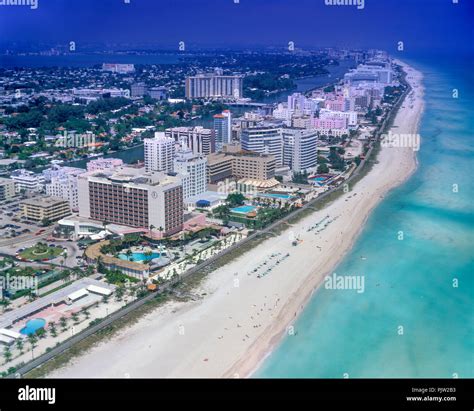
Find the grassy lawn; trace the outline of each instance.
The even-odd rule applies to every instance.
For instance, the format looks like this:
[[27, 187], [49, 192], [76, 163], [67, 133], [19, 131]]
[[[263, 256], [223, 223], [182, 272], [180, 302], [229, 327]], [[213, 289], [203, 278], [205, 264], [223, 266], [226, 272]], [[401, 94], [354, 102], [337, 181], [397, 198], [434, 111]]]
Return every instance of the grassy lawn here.
[[63, 251], [63, 249], [59, 247], [50, 247], [44, 244], [39, 243], [34, 246], [26, 249], [19, 254], [20, 257], [24, 259], [36, 261], [46, 260], [44, 259], [50, 260], [55, 258], [59, 256]]

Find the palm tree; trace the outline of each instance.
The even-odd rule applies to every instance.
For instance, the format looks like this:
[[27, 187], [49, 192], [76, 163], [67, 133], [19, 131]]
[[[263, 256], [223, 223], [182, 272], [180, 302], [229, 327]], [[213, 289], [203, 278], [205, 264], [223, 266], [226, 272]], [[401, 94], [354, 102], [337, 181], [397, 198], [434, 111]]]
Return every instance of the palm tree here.
[[68, 270], [64, 270], [62, 271], [63, 277], [63, 282], [65, 283], [69, 282], [69, 281], [71, 277], [71, 272]]
[[90, 317], [90, 313], [86, 308], [85, 310], [84, 308], [83, 313], [86, 319], [89, 319]]
[[150, 263], [152, 261], [152, 257], [153, 253], [151, 250], [146, 250], [148, 251], [144, 252], [144, 256], [146, 257], [145, 261], [146, 263]]
[[97, 259], [97, 268], [98, 272], [102, 273], [104, 271], [105, 267], [103, 262], [103, 258], [100, 254]]
[[74, 322], [74, 324], [77, 324], [79, 319], [77, 312], [73, 312], [71, 316], [71, 317]]
[[4, 349], [3, 356], [5, 359], [5, 363], [7, 363], [11, 360], [12, 354], [9, 347], [5, 347]]
[[23, 340], [22, 338], [18, 338], [16, 341], [16, 347], [20, 352], [20, 354], [23, 354], [23, 349], [24, 345], [23, 344]]
[[56, 337], [57, 335], [57, 331], [55, 322], [50, 322], [48, 325], [48, 329], [52, 337]]
[[121, 301], [123, 297], [124, 293], [124, 287], [122, 286], [120, 286], [116, 289], [115, 294], [116, 301]]
[[162, 234], [164, 230], [164, 228], [160, 226], [158, 229], [158, 230], [160, 233], [160, 241], [159, 246], [161, 247]]
[[10, 300], [5, 298], [4, 298], [2, 302], [3, 304], [3, 312], [7, 311], [8, 306], [11, 304]]
[[37, 341], [37, 339], [36, 335], [32, 334], [29, 334], [28, 336], [28, 340], [30, 344], [32, 349], [34, 349], [36, 345]]
[[43, 327], [35, 331], [36, 336], [40, 339], [45, 337], [46, 336], [46, 332]]
[[152, 223], [149, 227], [149, 237], [152, 238], [152, 231], [155, 227], [156, 228]]
[[132, 253], [131, 249], [129, 249], [126, 251], [126, 255], [129, 261], [133, 261], [133, 251]]
[[63, 317], [60, 318], [59, 321], [62, 331], [65, 331], [67, 328], [67, 318], [63, 316]]
[[83, 271], [78, 267], [74, 267], [72, 270], [73, 273], [75, 278], [76, 279], [82, 276], [83, 275]]
[[92, 265], [88, 265], [84, 273], [85, 278], [86, 277], [91, 276], [94, 272], [94, 266]]

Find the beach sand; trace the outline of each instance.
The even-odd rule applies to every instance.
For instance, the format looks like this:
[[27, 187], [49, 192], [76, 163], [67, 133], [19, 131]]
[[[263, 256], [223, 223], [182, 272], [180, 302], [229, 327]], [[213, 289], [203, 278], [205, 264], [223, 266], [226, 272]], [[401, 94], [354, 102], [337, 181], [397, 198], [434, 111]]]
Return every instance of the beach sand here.
[[[109, 340], [100, 343], [85, 354], [49, 375], [56, 378], [89, 377], [135, 378], [146, 377], [248, 377], [282, 338], [326, 275], [330, 274], [353, 244], [373, 209], [391, 189], [405, 181], [416, 168], [416, 154], [412, 148], [384, 148], [379, 153], [378, 162], [369, 173], [348, 192], [323, 209], [301, 220], [284, 232], [266, 240], [250, 251], [209, 275], [194, 293], [203, 295], [201, 300], [190, 302], [171, 302], [147, 315]], [[407, 79], [412, 85], [414, 93], [413, 103], [406, 99], [395, 120], [393, 133], [418, 133], [419, 120], [423, 111], [422, 74], [400, 62], [408, 73]], [[267, 267], [287, 253], [291, 254], [274, 267], [269, 274], [261, 278], [251, 271], [267, 259]], [[308, 228], [324, 219], [332, 222], [319, 232], [316, 228], [308, 233]], [[295, 235], [303, 242], [294, 248], [291, 243]], [[275, 253], [281, 253], [279, 257], [269, 258]]]

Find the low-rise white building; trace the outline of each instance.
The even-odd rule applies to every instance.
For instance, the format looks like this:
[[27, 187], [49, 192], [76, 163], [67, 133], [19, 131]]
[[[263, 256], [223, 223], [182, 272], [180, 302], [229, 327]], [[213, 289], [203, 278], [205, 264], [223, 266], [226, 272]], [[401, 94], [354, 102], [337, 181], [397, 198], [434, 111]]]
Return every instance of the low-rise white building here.
[[16, 192], [19, 193], [23, 191], [36, 192], [42, 191], [44, 187], [45, 179], [42, 174], [36, 174], [30, 171], [23, 169], [19, 169], [11, 173], [10, 178], [15, 182]]

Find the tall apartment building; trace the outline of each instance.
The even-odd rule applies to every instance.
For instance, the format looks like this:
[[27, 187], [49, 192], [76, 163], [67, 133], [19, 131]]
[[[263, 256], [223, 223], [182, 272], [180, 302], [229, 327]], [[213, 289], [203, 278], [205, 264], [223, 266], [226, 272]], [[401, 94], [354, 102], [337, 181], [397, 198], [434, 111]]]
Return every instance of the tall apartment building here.
[[301, 172], [317, 165], [317, 139], [318, 133], [314, 130], [283, 129], [283, 139], [284, 143], [283, 150], [283, 164], [295, 172]]
[[154, 138], [144, 140], [144, 158], [146, 171], [154, 171], [173, 172], [173, 162], [175, 151], [175, 141], [173, 138], [167, 137], [164, 132], [156, 132]]
[[245, 151], [238, 149], [232, 149], [228, 151], [226, 145], [223, 152], [211, 154], [208, 158], [207, 171], [207, 183], [214, 184], [229, 178], [245, 178], [257, 180], [269, 180], [275, 176], [276, 161], [273, 155]]
[[241, 145], [243, 150], [256, 152], [262, 154], [269, 154], [273, 155], [278, 166], [282, 164], [283, 142], [281, 130], [279, 127], [271, 126], [267, 127], [261, 127], [249, 128], [242, 130], [241, 137]]
[[232, 116], [230, 110], [225, 110], [220, 114], [214, 115], [214, 135], [216, 147], [216, 151], [221, 151], [224, 144], [229, 144], [232, 139]]
[[221, 71], [216, 70], [216, 72], [200, 74], [186, 78], [185, 87], [185, 94], [187, 99], [204, 98], [232, 98], [239, 99], [243, 97], [243, 76], [239, 75], [223, 75]]
[[183, 190], [183, 196], [185, 201], [189, 198], [204, 193], [206, 190], [206, 177], [207, 161], [206, 157], [195, 155], [190, 149], [185, 151], [179, 151], [174, 161], [174, 171], [182, 178]]
[[146, 172], [142, 169], [129, 167], [122, 167], [117, 169], [80, 175], [78, 180], [79, 194], [79, 216], [103, 222], [115, 223], [126, 226], [148, 229], [152, 225], [157, 228], [162, 227], [165, 235], [172, 235], [181, 230], [183, 225], [183, 190], [181, 178], [177, 176], [172, 176], [159, 172]]
[[215, 143], [213, 134], [213, 130], [204, 128], [201, 125], [196, 127], [177, 127], [166, 129], [165, 132], [166, 137], [173, 138], [177, 144], [178, 144], [182, 147], [192, 150], [193, 153], [197, 155], [208, 155], [215, 151]]
[[16, 195], [15, 184], [13, 180], [5, 178], [0, 178], [0, 202], [6, 201], [11, 199], [12, 198]]

